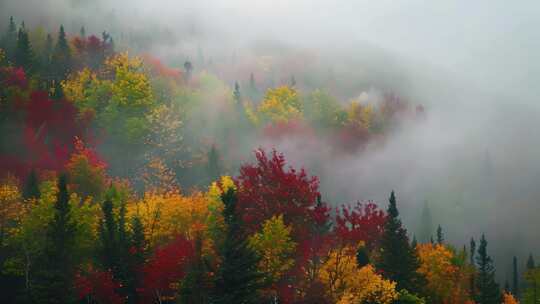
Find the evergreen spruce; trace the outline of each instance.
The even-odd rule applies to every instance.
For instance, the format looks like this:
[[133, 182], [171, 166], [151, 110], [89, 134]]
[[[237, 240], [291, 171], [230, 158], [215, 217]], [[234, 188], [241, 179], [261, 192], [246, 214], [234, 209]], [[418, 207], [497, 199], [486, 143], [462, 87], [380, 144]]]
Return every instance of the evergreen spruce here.
[[220, 163], [220, 158], [219, 153], [215, 145], [212, 145], [211, 149], [208, 152], [207, 156], [208, 160], [207, 167], [207, 176], [209, 180], [210, 183], [219, 179], [222, 173], [222, 171]]
[[241, 98], [240, 87], [238, 83], [239, 82], [235, 82], [234, 88], [233, 97], [234, 100], [236, 105], [241, 105]]
[[517, 258], [515, 255], [513, 258], [513, 268], [512, 287], [512, 294], [516, 296], [517, 297], [519, 297], [519, 285], [517, 259]]
[[491, 304], [500, 303], [501, 297], [499, 286], [495, 281], [495, 269], [492, 260], [487, 251], [487, 242], [484, 235], [482, 235], [476, 259], [477, 265], [477, 269], [476, 288], [477, 292], [475, 302], [478, 304]]
[[20, 28], [18, 34], [14, 60], [16, 65], [24, 68], [27, 72], [32, 70], [33, 55], [29, 39], [28, 33], [23, 23]]
[[426, 200], [423, 207], [420, 220], [420, 224], [418, 230], [418, 237], [420, 242], [423, 243], [427, 243], [432, 235], [433, 231], [433, 225], [431, 213], [429, 206], [428, 201]]
[[365, 246], [361, 246], [357, 251], [356, 255], [356, 259], [358, 267], [363, 267], [369, 264], [370, 261], [368, 251], [366, 247]]
[[381, 242], [381, 250], [378, 267], [386, 278], [396, 282], [398, 290], [405, 289], [414, 293], [419, 293], [426, 279], [417, 272], [420, 264], [416, 251], [410, 244], [407, 235], [407, 231], [402, 226], [398, 211], [394, 192], [392, 190], [389, 200], [389, 206], [387, 212], [387, 217]]
[[185, 79], [187, 82], [190, 81], [192, 74], [193, 66], [191, 62], [191, 61], [188, 60], [184, 63]]
[[234, 304], [241, 303], [245, 304], [256, 303], [260, 303], [258, 292], [261, 287], [260, 282], [261, 276], [257, 270], [257, 266], [259, 259], [253, 251], [249, 249], [241, 221], [236, 212], [237, 195], [234, 189], [230, 188], [221, 197], [224, 204], [223, 216], [227, 227], [227, 231], [220, 252], [222, 262], [216, 273], [211, 302], [217, 304]]
[[71, 53], [64, 29], [63, 25], [61, 25], [59, 31], [56, 45], [53, 52], [52, 57], [52, 66], [54, 74], [54, 80], [57, 82], [66, 78], [71, 68]]
[[73, 286], [74, 267], [72, 257], [72, 249], [73, 249], [76, 227], [72, 222], [69, 201], [69, 195], [67, 189], [67, 178], [65, 174], [61, 174], [58, 180], [58, 191], [54, 208], [54, 217], [48, 228], [47, 235], [47, 244], [45, 250], [44, 260], [38, 265], [41, 267], [36, 275], [36, 281], [33, 288], [33, 297], [36, 303], [53, 303], [57, 304], [64, 303], [72, 303], [74, 299]]
[[4, 49], [6, 53], [6, 57], [8, 61], [13, 62], [15, 59], [15, 53], [17, 45], [17, 35], [18, 37], [17, 29], [16, 25], [12, 16], [11, 15], [9, 22], [8, 28], [7, 31], [2, 39], [2, 48]]
[[39, 182], [36, 172], [33, 168], [26, 179], [23, 189], [23, 198], [26, 199], [37, 199], [40, 197]]
[[439, 225], [437, 229], [437, 244], [442, 245], [444, 242], [444, 237], [442, 229], [443, 228]]

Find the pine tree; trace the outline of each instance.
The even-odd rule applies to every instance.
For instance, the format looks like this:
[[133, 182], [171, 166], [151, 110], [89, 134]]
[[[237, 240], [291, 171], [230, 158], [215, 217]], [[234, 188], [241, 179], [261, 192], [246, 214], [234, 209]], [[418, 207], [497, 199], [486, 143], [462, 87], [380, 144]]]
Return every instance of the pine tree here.
[[432, 237], [433, 229], [433, 225], [431, 213], [429, 206], [428, 201], [426, 200], [423, 207], [420, 220], [420, 224], [418, 228], [418, 234], [419, 240], [421, 243], [425, 243], [429, 242], [431, 235]]
[[296, 86], [296, 80], [294, 75], [292, 75], [291, 78], [290, 82], [290, 86], [291, 88], [295, 88]]
[[369, 264], [370, 261], [368, 252], [366, 247], [364, 246], [359, 247], [356, 254], [356, 258], [357, 264], [359, 268], [363, 267]]
[[65, 174], [61, 174], [58, 180], [58, 191], [54, 208], [54, 217], [48, 228], [47, 235], [47, 244], [44, 259], [41, 265], [42, 267], [36, 276], [37, 277], [36, 284], [34, 284], [33, 297], [38, 303], [71, 303], [74, 298], [72, 286], [74, 271], [74, 267], [71, 255], [74, 242], [76, 227], [72, 222], [69, 201], [69, 195], [67, 189], [67, 178]]
[[416, 294], [420, 292], [425, 280], [417, 271], [420, 264], [415, 248], [412, 248], [409, 242], [406, 229], [402, 227], [402, 225], [396, 203], [395, 195], [392, 190], [389, 200], [389, 206], [387, 212], [387, 220], [384, 226], [384, 230], [381, 242], [381, 251], [378, 263], [378, 267], [386, 278], [396, 282], [398, 290], [405, 289]]
[[185, 81], [188, 82], [190, 81], [192, 74], [193, 66], [191, 62], [192, 61], [187, 60], [184, 64], [185, 77]]
[[512, 287], [512, 294], [516, 296], [517, 297], [519, 297], [519, 290], [518, 273], [517, 258], [515, 255], [513, 258], [513, 268]]
[[236, 105], [241, 105], [241, 98], [240, 87], [238, 83], [239, 82], [235, 82], [234, 88], [233, 97], [234, 100]]
[[493, 265], [493, 262], [487, 251], [487, 242], [484, 235], [482, 235], [478, 251], [478, 255], [476, 258], [478, 274], [477, 272], [476, 286], [477, 292], [475, 301], [479, 304], [491, 304], [500, 303], [501, 297], [499, 286], [495, 281], [495, 269]]
[[437, 231], [437, 244], [442, 245], [444, 242], [444, 238], [442, 228], [439, 224], [438, 226]]
[[83, 40], [86, 39], [86, 31], [84, 26], [82, 26], [80, 30], [80, 36]]
[[227, 227], [227, 231], [220, 252], [222, 262], [216, 273], [212, 298], [212, 303], [220, 304], [253, 303], [260, 303], [259, 299], [258, 292], [261, 287], [260, 282], [261, 276], [257, 270], [257, 266], [259, 259], [253, 251], [249, 247], [243, 230], [242, 223], [236, 211], [237, 195], [234, 189], [230, 188], [221, 197], [224, 204], [223, 216]]
[[20, 28], [18, 33], [15, 54], [15, 61], [14, 59], [16, 65], [22, 67], [27, 71], [32, 71], [33, 55], [29, 39], [28, 33], [23, 23]]
[[29, 174], [25, 182], [23, 190], [23, 198], [26, 199], [37, 199], [40, 197], [39, 182], [36, 172], [33, 168]]
[[[476, 265], [475, 261], [476, 249], [476, 245], [475, 241], [473, 237], [471, 237], [470, 244], [470, 257], [469, 255], [470, 260], [469, 262], [472, 268], [475, 269]], [[470, 280], [469, 292], [471, 296], [471, 298], [475, 298], [476, 296], [476, 287], [475, 274], [471, 275]]]
[[52, 34], [47, 34], [47, 35], [43, 51], [41, 54], [40, 59], [40, 67], [43, 72], [42, 72], [45, 79], [48, 85], [52, 78], [51, 67], [51, 62], [53, 51], [53, 39], [51, 35]]
[[208, 160], [207, 169], [207, 176], [209, 180], [210, 183], [219, 179], [222, 173], [222, 171], [220, 163], [220, 158], [219, 153], [215, 145], [212, 145], [211, 149], [208, 152], [207, 156]]
[[527, 270], [531, 270], [535, 268], [535, 263], [532, 253], [531, 253], [528, 258], [526, 266], [527, 266]]
[[2, 48], [5, 50], [8, 61], [13, 62], [15, 59], [15, 54], [17, 43], [17, 28], [14, 21], [13, 17], [11, 15], [9, 22], [8, 28], [6, 33], [2, 40]]
[[54, 70], [54, 80], [57, 82], [66, 78], [71, 68], [71, 53], [64, 28], [61, 24], [58, 35], [57, 43], [53, 52], [52, 59], [52, 66]]

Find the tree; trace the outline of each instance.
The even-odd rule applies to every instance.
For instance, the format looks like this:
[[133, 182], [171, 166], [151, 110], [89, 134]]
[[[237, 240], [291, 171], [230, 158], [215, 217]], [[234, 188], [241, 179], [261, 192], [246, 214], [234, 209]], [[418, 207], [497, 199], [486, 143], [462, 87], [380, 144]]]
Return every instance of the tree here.
[[258, 109], [259, 114], [264, 121], [269, 122], [286, 122], [290, 120], [298, 119], [302, 118], [302, 103], [296, 89], [286, 86], [282, 86], [274, 89], [269, 89], [266, 93], [262, 102], [259, 106]]
[[527, 269], [524, 274], [524, 276], [526, 283], [526, 288], [523, 293], [523, 297], [524, 303], [529, 304], [537, 304], [539, 300], [539, 296], [538, 285], [540, 282], [540, 268], [536, 267], [534, 259], [531, 253], [526, 264]]
[[57, 43], [54, 49], [52, 56], [52, 66], [54, 70], [53, 72], [54, 74], [53, 78], [56, 82], [60, 82], [61, 80], [65, 79], [70, 71], [71, 67], [71, 52], [66, 36], [63, 25], [61, 25], [58, 34]]
[[180, 281], [185, 276], [187, 268], [193, 257], [193, 243], [180, 236], [173, 241], [166, 245], [159, 247], [153, 256], [144, 268], [143, 303], [161, 303], [162, 298], [174, 296], [174, 291], [172, 284]]
[[444, 238], [443, 234], [442, 227], [439, 225], [437, 229], [437, 244], [442, 245], [444, 242]]
[[23, 198], [27, 200], [30, 199], [39, 199], [40, 195], [39, 184], [39, 182], [35, 169], [32, 169], [26, 179], [23, 189]]
[[38, 276], [37, 283], [34, 287], [34, 299], [41, 303], [70, 303], [74, 298], [72, 282], [75, 272], [72, 255], [72, 251], [74, 247], [76, 228], [72, 219], [72, 214], [70, 209], [69, 198], [67, 187], [67, 176], [63, 173], [58, 179], [58, 190], [54, 207], [54, 216], [52, 221], [49, 225], [48, 229], [44, 260]]
[[384, 226], [387, 218], [385, 214], [374, 202], [369, 201], [364, 203], [358, 202], [354, 205], [344, 205], [336, 210], [335, 231], [339, 240], [345, 244], [356, 245], [364, 241], [368, 251], [373, 250], [380, 240], [384, 230]]
[[184, 64], [185, 76], [185, 81], [188, 82], [190, 81], [192, 74], [193, 66], [191, 62], [192, 61], [187, 60]]
[[385, 279], [380, 275], [376, 273], [374, 267], [369, 264], [363, 267], [358, 267], [356, 261], [353, 248], [350, 247], [344, 250], [332, 250], [328, 258], [322, 266], [319, 275], [329, 297], [336, 303], [381, 303], [390, 304], [397, 298], [396, 283]]
[[381, 270], [383, 275], [388, 279], [397, 283], [398, 290], [405, 289], [411, 292], [416, 293], [420, 292], [421, 288], [424, 284], [424, 277], [417, 271], [420, 265], [420, 262], [414, 248], [412, 248], [408, 239], [406, 229], [402, 225], [396, 203], [394, 191], [392, 191], [389, 200], [389, 206], [387, 212], [387, 217], [381, 241], [381, 246], [380, 255], [377, 268]]
[[208, 151], [207, 156], [208, 160], [207, 167], [207, 175], [209, 182], [210, 183], [217, 180], [222, 174], [222, 170], [220, 162], [221, 162], [219, 154], [216, 146], [212, 145], [211, 149]]
[[479, 304], [485, 304], [500, 303], [501, 297], [499, 286], [495, 281], [495, 269], [493, 265], [493, 262], [487, 251], [487, 241], [484, 235], [482, 235], [478, 251], [478, 255], [476, 258], [477, 267], [478, 273], [477, 271], [476, 286], [477, 292], [475, 301]]
[[513, 270], [512, 275], [513, 273], [512, 280], [512, 294], [517, 297], [519, 298], [519, 284], [518, 273], [517, 258], [515, 255], [513, 258]]
[[419, 240], [421, 243], [425, 243], [429, 242], [430, 238], [433, 234], [433, 226], [432, 217], [429, 205], [427, 200], [425, 200], [421, 215], [419, 228], [418, 232], [418, 236]]
[[241, 105], [241, 98], [240, 87], [238, 83], [239, 82], [235, 82], [233, 94], [233, 98], [235, 102], [235, 104], [240, 105]]
[[15, 58], [15, 53], [17, 45], [17, 28], [13, 18], [13, 16], [10, 16], [8, 28], [2, 40], [2, 46], [5, 50], [8, 61], [9, 61], [13, 62]]
[[209, 299], [208, 289], [209, 291], [211, 288], [211, 279], [208, 273], [212, 270], [208, 266], [208, 261], [203, 255], [202, 251], [203, 241], [201, 235], [197, 234], [194, 241], [194, 254], [192, 263], [188, 267], [187, 273], [181, 283], [179, 294], [180, 294], [179, 303], [186, 304], [203, 304], [208, 303]]
[[217, 270], [214, 282], [214, 289], [212, 293], [212, 303], [220, 304], [251, 303], [260, 303], [259, 296], [259, 291], [262, 287], [260, 282], [261, 276], [258, 271], [258, 267], [259, 259], [253, 250], [250, 249], [247, 240], [244, 236], [242, 221], [237, 212], [237, 204], [238, 200], [236, 192], [233, 188], [229, 188], [221, 197], [224, 204], [223, 214], [227, 229], [220, 252], [221, 264]]
[[24, 68], [27, 72], [32, 70], [33, 58], [33, 54], [29, 39], [28, 33], [23, 24], [19, 29], [17, 43], [15, 53], [15, 63], [16, 65]]
[[463, 303], [469, 299], [468, 289], [469, 285], [469, 278], [472, 273], [471, 269], [466, 263], [466, 254], [455, 253], [452, 249], [440, 244], [434, 244], [426, 243], [418, 245], [417, 250], [421, 263], [418, 271], [425, 276], [428, 285], [426, 285], [430, 302], [437, 303]]
[[238, 186], [238, 212], [246, 226], [245, 230], [250, 235], [258, 231], [263, 223], [273, 216], [282, 214], [286, 225], [292, 226], [292, 238], [298, 243], [307, 240], [310, 230], [317, 223], [316, 212], [317, 198], [319, 194], [319, 182], [317, 176], [310, 177], [303, 168], [298, 171], [292, 167], [286, 168], [286, 161], [283, 155], [274, 150], [269, 156], [261, 149], [254, 152], [257, 160], [256, 164], [245, 164], [240, 169], [240, 174], [235, 181]]
[[249, 237], [248, 242], [250, 248], [256, 252], [260, 259], [258, 266], [260, 271], [265, 277], [265, 284], [272, 285], [278, 282], [289, 269], [293, 267], [294, 263], [294, 258], [296, 243], [291, 238], [290, 234], [292, 229], [284, 224], [282, 214], [271, 218], [264, 223], [261, 231]]

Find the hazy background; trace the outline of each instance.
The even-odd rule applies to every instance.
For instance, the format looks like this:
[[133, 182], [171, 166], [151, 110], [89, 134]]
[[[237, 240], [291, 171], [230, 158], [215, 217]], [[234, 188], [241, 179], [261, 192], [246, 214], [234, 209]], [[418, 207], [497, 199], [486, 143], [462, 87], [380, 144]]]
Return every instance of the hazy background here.
[[195, 56], [201, 46], [214, 60], [234, 54], [241, 60], [246, 53], [279, 53], [275, 49], [297, 50], [317, 57], [319, 63], [349, 84], [340, 97], [344, 99], [355, 97], [366, 91], [381, 89], [394, 91], [412, 101], [426, 105], [427, 118], [424, 122], [405, 125], [383, 146], [370, 147], [366, 152], [346, 159], [336, 159], [322, 146], [310, 146], [301, 139], [292, 137], [280, 142], [254, 142], [253, 146], [275, 146], [296, 164], [303, 165], [322, 177], [323, 189], [328, 200], [336, 204], [348, 201], [373, 199], [384, 205], [391, 189], [396, 190], [403, 217], [411, 233], [416, 231], [423, 201], [429, 200], [435, 223], [442, 225], [449, 241], [459, 247], [485, 232], [496, 260], [500, 279], [509, 278], [512, 255], [518, 255], [522, 266], [529, 252], [540, 252], [539, 227], [540, 165], [537, 159], [540, 151], [539, 121], [540, 63], [540, 2], [525, 0], [512, 3], [502, 0], [448, 1], [280, 0], [208, 0], [188, 1], [166, 0], [150, 1], [16, 0], [0, 0], [0, 19], [4, 29], [10, 14], [32, 26], [44, 26], [54, 30], [63, 22], [68, 31], [75, 32], [83, 25], [91, 32], [110, 31], [120, 46], [124, 43], [143, 51], [157, 54], [173, 66]]

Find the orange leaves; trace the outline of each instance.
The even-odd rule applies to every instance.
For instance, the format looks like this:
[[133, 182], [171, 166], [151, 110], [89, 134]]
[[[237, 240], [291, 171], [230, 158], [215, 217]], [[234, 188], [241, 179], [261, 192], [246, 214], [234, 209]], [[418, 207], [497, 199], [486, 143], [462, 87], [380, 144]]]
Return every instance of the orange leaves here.
[[466, 265], [457, 266], [453, 261], [456, 257], [454, 253], [447, 247], [440, 244], [418, 244], [417, 249], [421, 264], [418, 271], [426, 277], [429, 290], [434, 298], [442, 303], [461, 303], [468, 299], [467, 285], [469, 281], [470, 271]]

